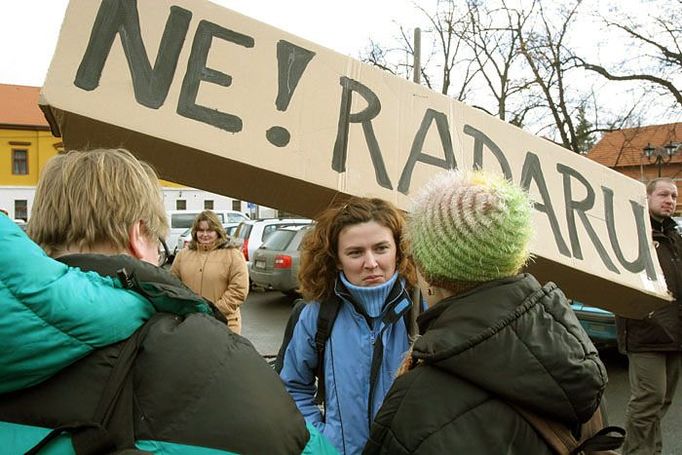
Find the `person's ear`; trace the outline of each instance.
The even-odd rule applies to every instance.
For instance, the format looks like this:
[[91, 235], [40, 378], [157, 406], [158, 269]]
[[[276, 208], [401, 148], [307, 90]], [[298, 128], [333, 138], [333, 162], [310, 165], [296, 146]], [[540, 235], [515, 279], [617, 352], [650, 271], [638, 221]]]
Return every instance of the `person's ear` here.
[[143, 234], [144, 231], [143, 222], [144, 221], [138, 220], [130, 226], [128, 231], [129, 237], [129, 241], [128, 248], [132, 256], [138, 259], [142, 259], [145, 255], [147, 247], [148, 240]]

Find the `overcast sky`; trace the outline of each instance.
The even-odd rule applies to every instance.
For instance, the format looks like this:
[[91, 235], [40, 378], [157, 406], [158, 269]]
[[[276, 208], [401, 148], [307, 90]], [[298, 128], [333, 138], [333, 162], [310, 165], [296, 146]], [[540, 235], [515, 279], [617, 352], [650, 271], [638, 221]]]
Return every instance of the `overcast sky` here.
[[[355, 58], [366, 45], [370, 37], [380, 41], [390, 38], [396, 29], [395, 20], [407, 25], [415, 13], [409, 0], [346, 0], [340, 1], [318, 0], [215, 0], [216, 3], [314, 42]], [[0, 15], [3, 19], [0, 33], [0, 83], [39, 86], [43, 84], [56, 45], [60, 27], [69, 0], [3, 0], [0, 9]]]

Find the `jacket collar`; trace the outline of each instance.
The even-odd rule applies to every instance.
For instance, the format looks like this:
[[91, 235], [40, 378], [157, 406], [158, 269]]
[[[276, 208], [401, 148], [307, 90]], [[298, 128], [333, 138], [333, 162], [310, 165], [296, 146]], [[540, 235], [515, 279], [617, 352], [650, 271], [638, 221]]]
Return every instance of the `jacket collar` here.
[[677, 223], [671, 217], [667, 217], [660, 221], [657, 220], [650, 216], [650, 222], [654, 233], [667, 233], [671, 231], [676, 231], [677, 227], [678, 227]]
[[[387, 296], [383, 307], [382, 314], [386, 315], [389, 310], [393, 310], [401, 299], [401, 297], [406, 298], [411, 307], [411, 301], [405, 287], [404, 280], [399, 275]], [[341, 280], [337, 278], [335, 283], [333, 292], [340, 298], [350, 302], [354, 309], [367, 320], [371, 327], [371, 318], [366, 312], [361, 304], [357, 303], [351, 294]]]
[[61, 262], [72, 267], [77, 267], [86, 272], [95, 272], [101, 275], [118, 279], [123, 287], [131, 289], [149, 300], [157, 311], [184, 315], [192, 313], [212, 313], [220, 320], [219, 313], [211, 303], [194, 293], [179, 280], [165, 270], [127, 255], [79, 254], [71, 254], [56, 258]]
[[439, 318], [451, 305], [455, 304], [459, 301], [467, 301], [472, 294], [483, 293], [490, 289], [494, 289], [500, 286], [513, 283], [530, 276], [526, 274], [522, 274], [513, 277], [509, 277], [486, 282], [461, 294], [455, 295], [442, 300], [420, 315], [417, 319], [420, 334], [424, 334], [429, 329], [433, 322]]

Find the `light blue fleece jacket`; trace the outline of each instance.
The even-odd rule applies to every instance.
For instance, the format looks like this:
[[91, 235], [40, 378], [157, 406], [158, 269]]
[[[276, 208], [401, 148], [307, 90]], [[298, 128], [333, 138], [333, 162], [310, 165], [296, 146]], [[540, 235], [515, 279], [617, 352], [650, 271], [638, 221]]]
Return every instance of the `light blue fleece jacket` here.
[[[316, 301], [308, 303], [302, 311], [285, 354], [283, 367], [280, 376], [307, 422], [311, 423], [344, 454], [355, 454], [361, 452], [369, 436], [368, 408], [370, 371], [375, 341], [380, 332], [384, 347], [383, 359], [375, 387], [371, 410], [372, 418], [376, 415], [409, 346], [408, 335], [403, 318], [392, 324], [385, 325], [382, 321], [383, 312], [370, 319], [370, 324], [354, 307], [344, 295], [338, 295], [342, 304], [325, 349], [324, 366], [326, 394], [326, 416], [325, 420], [314, 400], [316, 391], [315, 374], [317, 359], [315, 340], [320, 303]], [[366, 303], [361, 288], [348, 289], [354, 300], [365, 307], [369, 300], [376, 302], [376, 296], [385, 292], [381, 289], [373, 288]], [[412, 303], [403, 292], [399, 306]], [[392, 281], [383, 285], [387, 295], [393, 285]], [[403, 288], [405, 280], [397, 278]]]

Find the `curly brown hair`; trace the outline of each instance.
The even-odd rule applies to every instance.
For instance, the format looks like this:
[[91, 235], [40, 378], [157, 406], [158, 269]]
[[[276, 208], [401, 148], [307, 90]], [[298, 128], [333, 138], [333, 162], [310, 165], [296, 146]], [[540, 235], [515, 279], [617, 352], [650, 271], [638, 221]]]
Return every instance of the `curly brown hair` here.
[[416, 282], [416, 273], [414, 265], [407, 253], [408, 249], [402, 235], [405, 222], [404, 214], [390, 202], [376, 198], [352, 197], [343, 204], [328, 208], [317, 217], [315, 226], [305, 236], [302, 242], [300, 256], [300, 266], [298, 274], [300, 292], [305, 300], [322, 300], [332, 293], [338, 273], [338, 241], [340, 232], [347, 226], [373, 221], [388, 228], [392, 231], [397, 250], [396, 255], [396, 269], [400, 275], [405, 278], [410, 286], [414, 286]]

